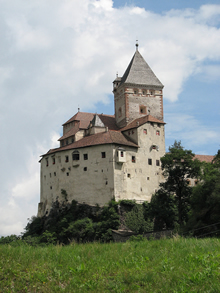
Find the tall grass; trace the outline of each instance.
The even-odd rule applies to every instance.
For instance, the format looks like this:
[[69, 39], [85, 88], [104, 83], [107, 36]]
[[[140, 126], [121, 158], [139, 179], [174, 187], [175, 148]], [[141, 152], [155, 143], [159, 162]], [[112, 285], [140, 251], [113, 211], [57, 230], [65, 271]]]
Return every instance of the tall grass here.
[[220, 241], [217, 239], [186, 239], [178, 238], [168, 239], [133, 242], [101, 244], [97, 243], [79, 244], [73, 244], [69, 246], [61, 246], [33, 247], [23, 244], [19, 246], [5, 245], [0, 245], [0, 292], [204, 292], [220, 292]]

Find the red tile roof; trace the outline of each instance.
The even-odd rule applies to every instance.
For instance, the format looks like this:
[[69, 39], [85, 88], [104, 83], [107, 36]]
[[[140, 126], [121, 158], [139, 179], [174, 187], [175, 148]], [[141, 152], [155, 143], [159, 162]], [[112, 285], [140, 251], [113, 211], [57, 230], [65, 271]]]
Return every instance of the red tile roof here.
[[195, 157], [193, 158], [197, 159], [202, 162], [207, 162], [211, 163], [214, 158], [214, 156], [210, 155], [195, 155]]
[[109, 130], [111, 131], [96, 134], [84, 137], [81, 139], [71, 144], [58, 148], [49, 150], [49, 151], [46, 155], [59, 151], [69, 150], [70, 149], [74, 149], [91, 146], [97, 145], [110, 144], [124, 145], [133, 147], [137, 148], [139, 146], [138, 145], [134, 143], [123, 135], [121, 132], [117, 131], [113, 131]]
[[129, 129], [136, 128], [148, 122], [158, 123], [160, 124], [164, 124], [166, 123], [162, 121], [157, 119], [154, 117], [150, 115], [146, 115], [146, 116], [141, 117], [134, 120], [126, 126], [125, 127], [120, 129], [120, 131], [124, 131]]
[[72, 128], [64, 135], [57, 140], [60, 141], [71, 136], [75, 135], [79, 130], [79, 125], [77, 122], [77, 124], [72, 127], [74, 128]]
[[[71, 122], [76, 121], [80, 121], [80, 129], [87, 129], [89, 125], [89, 124], [93, 119], [95, 114], [93, 113], [82, 112], [78, 112], [66, 122], [63, 125], [63, 126]], [[116, 124], [115, 117], [114, 115], [110, 115], [98, 114], [99, 117], [105, 125], [107, 127], [111, 130], [117, 130], [119, 129], [117, 125]]]
[[82, 129], [86, 129], [88, 126], [91, 120], [93, 119], [94, 115], [93, 113], [79, 112], [78, 111], [75, 115], [66, 122], [63, 125], [63, 126], [71, 122], [76, 120], [79, 121], [80, 121], [80, 128]]

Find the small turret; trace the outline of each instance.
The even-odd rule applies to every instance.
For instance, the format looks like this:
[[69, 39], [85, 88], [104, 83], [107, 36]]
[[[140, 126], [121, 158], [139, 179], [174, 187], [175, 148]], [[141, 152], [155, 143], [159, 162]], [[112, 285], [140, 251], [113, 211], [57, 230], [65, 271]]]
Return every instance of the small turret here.
[[116, 91], [121, 81], [121, 77], [118, 77], [118, 74], [116, 74], [116, 78], [113, 82], [113, 92], [117, 92]]

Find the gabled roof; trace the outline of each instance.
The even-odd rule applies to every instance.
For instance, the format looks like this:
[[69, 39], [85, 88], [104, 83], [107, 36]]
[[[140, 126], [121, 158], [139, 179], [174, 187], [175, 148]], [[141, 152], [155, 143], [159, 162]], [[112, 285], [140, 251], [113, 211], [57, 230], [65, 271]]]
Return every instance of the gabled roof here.
[[54, 149], [49, 150], [44, 156], [58, 151], [62, 151], [71, 149], [75, 149], [85, 147], [99, 145], [109, 144], [113, 144], [129, 146], [137, 148], [139, 146], [133, 142], [128, 138], [125, 137], [121, 132], [117, 131], [109, 131], [100, 133], [83, 137], [83, 138], [71, 144], [61, 147]]
[[115, 116], [113, 115], [96, 114], [92, 113], [82, 112], [78, 112], [66, 122], [63, 125], [63, 126], [69, 123], [74, 121], [78, 121], [80, 122], [79, 127], [81, 129], [87, 129], [90, 123], [94, 118], [95, 115], [99, 115], [98, 116], [106, 127], [107, 127], [111, 130], [117, 130], [119, 129], [117, 125], [116, 126]]
[[131, 61], [122, 78], [119, 86], [124, 83], [129, 84], [133, 84], [151, 86], [163, 87], [163, 85], [156, 76], [152, 70], [141, 55], [137, 49]]
[[95, 127], [103, 127], [104, 129], [105, 126], [99, 117], [98, 114], [95, 114], [92, 121], [91, 122], [92, 126]]
[[131, 122], [126, 126], [125, 127], [120, 129], [120, 131], [123, 131], [131, 129], [136, 128], [148, 122], [151, 122], [161, 124], [166, 124], [166, 123], [150, 115], [147, 115], [136, 119]]

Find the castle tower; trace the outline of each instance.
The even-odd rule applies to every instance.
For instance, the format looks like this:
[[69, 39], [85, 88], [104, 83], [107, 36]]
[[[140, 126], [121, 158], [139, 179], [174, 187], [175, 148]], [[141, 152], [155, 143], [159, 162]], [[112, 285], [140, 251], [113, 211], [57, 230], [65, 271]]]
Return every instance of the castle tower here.
[[115, 114], [116, 122], [119, 127], [124, 127], [133, 120], [149, 114], [161, 121], [163, 121], [163, 84], [159, 80], [141, 55], [138, 50], [138, 44], [136, 44], [136, 51], [131, 61], [122, 77], [118, 77], [114, 80], [113, 84], [113, 88], [115, 108]]

